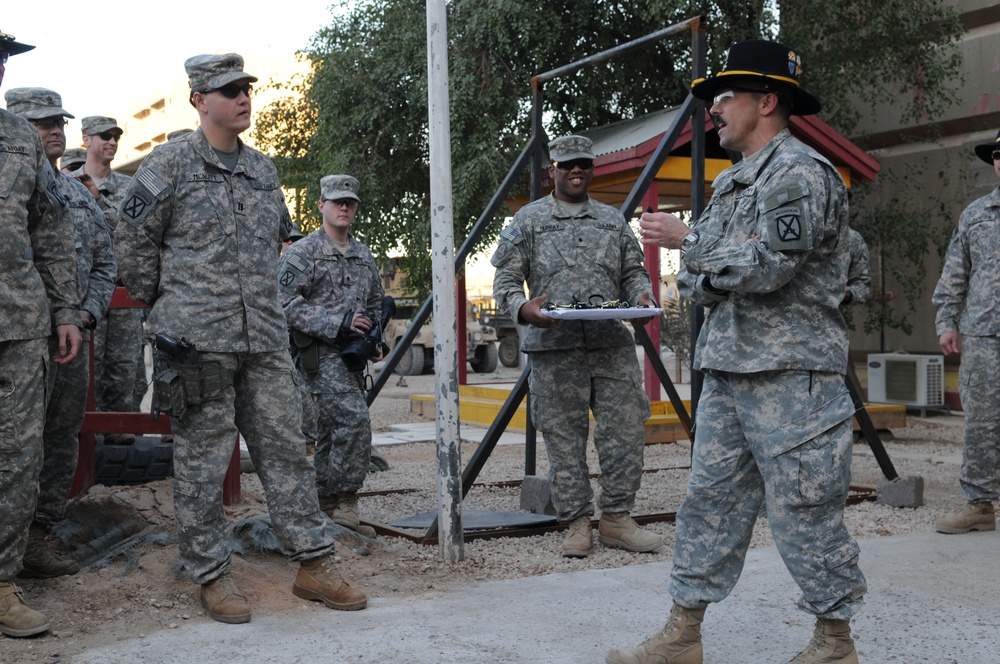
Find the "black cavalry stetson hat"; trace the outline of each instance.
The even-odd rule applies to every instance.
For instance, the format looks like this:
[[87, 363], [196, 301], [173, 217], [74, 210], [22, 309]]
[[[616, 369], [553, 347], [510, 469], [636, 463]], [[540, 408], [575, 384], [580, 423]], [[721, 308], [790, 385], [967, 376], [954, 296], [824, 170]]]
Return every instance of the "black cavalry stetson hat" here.
[[977, 156], [983, 161], [991, 165], [992, 165], [994, 161], [992, 156], [993, 152], [1000, 149], [1000, 131], [998, 131], [996, 139], [992, 142], [975, 146], [974, 150]]
[[35, 48], [35, 46], [17, 42], [14, 36], [0, 31], [0, 49], [11, 55], [15, 55], [20, 54]]
[[799, 79], [802, 70], [800, 57], [795, 51], [784, 45], [766, 40], [747, 40], [731, 45], [722, 70], [713, 77], [698, 79], [691, 83], [692, 95], [702, 100], [711, 101], [719, 90], [746, 85], [768, 91], [783, 90], [789, 94], [792, 106], [791, 113], [797, 115], [812, 115], [822, 110], [818, 100], [800, 87]]

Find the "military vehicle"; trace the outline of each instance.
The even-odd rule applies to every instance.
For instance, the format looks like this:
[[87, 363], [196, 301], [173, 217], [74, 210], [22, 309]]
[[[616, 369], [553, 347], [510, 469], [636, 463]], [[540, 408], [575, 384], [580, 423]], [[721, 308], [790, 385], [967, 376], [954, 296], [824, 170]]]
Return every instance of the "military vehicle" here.
[[[495, 329], [473, 320], [469, 320], [466, 324], [467, 361], [476, 373], [490, 373], [496, 370], [498, 361], [497, 337]], [[422, 327], [394, 370], [401, 375], [417, 375], [432, 372], [434, 364], [434, 332], [432, 323], [428, 322]], [[409, 328], [413, 317], [422, 303], [413, 298], [398, 298], [396, 302], [397, 308], [395, 316], [386, 327], [385, 338], [388, 345], [394, 349]]]

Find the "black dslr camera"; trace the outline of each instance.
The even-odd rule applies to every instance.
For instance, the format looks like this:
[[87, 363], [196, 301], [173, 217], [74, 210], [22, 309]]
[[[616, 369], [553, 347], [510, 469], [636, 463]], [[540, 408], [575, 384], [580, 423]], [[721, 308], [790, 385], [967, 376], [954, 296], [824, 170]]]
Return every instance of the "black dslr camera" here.
[[383, 348], [383, 354], [389, 350], [382, 341], [383, 333], [385, 327], [396, 311], [395, 300], [390, 296], [385, 296], [382, 301], [380, 318], [367, 333], [363, 334], [353, 332], [346, 334], [346, 344], [341, 353], [341, 357], [349, 371], [356, 372], [364, 369], [368, 361], [375, 353], [376, 348], [381, 344]]

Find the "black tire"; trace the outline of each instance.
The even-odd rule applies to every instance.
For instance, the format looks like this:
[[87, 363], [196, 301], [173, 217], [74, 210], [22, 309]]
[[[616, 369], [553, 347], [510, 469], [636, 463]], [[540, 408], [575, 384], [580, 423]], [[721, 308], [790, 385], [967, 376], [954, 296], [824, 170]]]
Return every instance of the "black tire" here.
[[475, 360], [470, 363], [474, 371], [478, 373], [491, 373], [496, 370], [498, 362], [498, 352], [496, 342], [490, 342], [478, 347], [475, 352]]
[[425, 366], [425, 350], [423, 346], [417, 345], [411, 345], [406, 351], [395, 369], [396, 373], [406, 376], [409, 375], [419, 375], [423, 373]]
[[96, 483], [109, 486], [120, 485], [136, 485], [165, 479], [173, 475], [173, 445], [162, 443], [147, 443], [138, 441], [133, 445], [96, 445]]
[[511, 335], [503, 337], [499, 341], [498, 355], [500, 363], [507, 367], [513, 368], [519, 366], [520, 361], [519, 340], [517, 335]]

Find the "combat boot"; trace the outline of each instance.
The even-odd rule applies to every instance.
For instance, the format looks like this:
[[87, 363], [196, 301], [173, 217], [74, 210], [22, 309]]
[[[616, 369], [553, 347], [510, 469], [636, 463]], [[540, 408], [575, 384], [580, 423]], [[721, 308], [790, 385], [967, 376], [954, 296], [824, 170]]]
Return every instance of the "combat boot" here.
[[[376, 532], [372, 527], [360, 524], [360, 519], [358, 505], [358, 497], [356, 493], [344, 493], [335, 498], [320, 498], [321, 507], [337, 524], [371, 538], [376, 537]], [[324, 499], [327, 505], [333, 504], [330, 509], [324, 508]]]
[[703, 664], [703, 648], [701, 640], [700, 625], [704, 619], [705, 609], [687, 609], [674, 603], [668, 620], [663, 629], [636, 648], [626, 649], [613, 649], [606, 655], [606, 664]]
[[562, 546], [562, 555], [565, 557], [586, 557], [590, 555], [592, 548], [592, 530], [589, 516], [584, 515], [571, 522], [567, 530], [567, 533]]
[[832, 619], [817, 619], [813, 637], [811, 641], [805, 649], [790, 660], [788, 664], [858, 664], [858, 657], [854, 642], [850, 635], [850, 621], [845, 619], [838, 620]]
[[227, 573], [201, 586], [200, 597], [201, 603], [211, 618], [217, 621], [230, 624], [248, 623], [251, 619], [251, 608], [246, 596], [236, 587], [231, 575]]
[[293, 585], [293, 594], [300, 598], [322, 602], [333, 609], [350, 611], [364, 609], [367, 604], [367, 597], [363, 591], [350, 585], [334, 568], [333, 554], [302, 561]]
[[659, 548], [662, 544], [662, 539], [657, 535], [649, 531], [641, 529], [626, 511], [621, 513], [602, 513], [598, 529], [598, 539], [601, 544], [610, 547], [623, 549], [633, 552], [651, 552]]
[[55, 547], [55, 543], [48, 535], [45, 526], [33, 523], [30, 527], [26, 549], [22, 562], [22, 570], [17, 573], [19, 578], [47, 579], [64, 575], [74, 575], [80, 570], [77, 562], [71, 558], [63, 557]]
[[996, 530], [994, 505], [990, 502], [981, 502], [979, 503], [971, 503], [961, 512], [955, 515], [942, 518], [936, 521], [936, 529], [938, 533], [953, 534], [963, 534], [972, 531], [992, 531]]
[[40, 612], [25, 606], [20, 589], [15, 585], [7, 581], [0, 581], [0, 633], [14, 637], [25, 637], [33, 635], [49, 630], [49, 623], [47, 617]]

